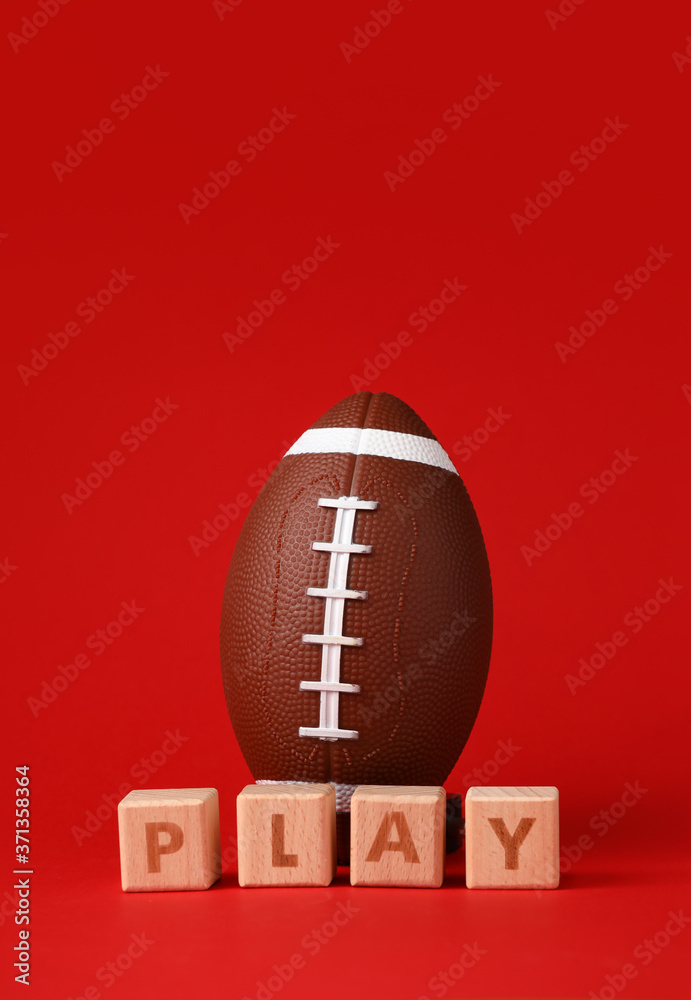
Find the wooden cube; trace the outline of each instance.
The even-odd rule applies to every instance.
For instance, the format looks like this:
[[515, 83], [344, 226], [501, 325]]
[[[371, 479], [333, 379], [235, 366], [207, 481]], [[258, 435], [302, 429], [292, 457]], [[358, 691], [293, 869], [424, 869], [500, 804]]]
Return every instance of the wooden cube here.
[[336, 874], [336, 807], [334, 786], [327, 784], [273, 784], [247, 785], [237, 798], [238, 846], [238, 877], [240, 886], [250, 887], [267, 886], [328, 886]]
[[466, 794], [466, 883], [468, 888], [521, 888], [544, 889], [556, 888], [559, 883], [559, 834], [558, 789], [551, 786], [508, 786], [504, 787], [471, 787]]
[[221, 875], [221, 865], [218, 791], [213, 788], [192, 788], [188, 789], [141, 789], [132, 791], [118, 804], [118, 813], [122, 887], [124, 891], [195, 890], [209, 888]]
[[351, 801], [351, 862], [350, 881], [353, 886], [384, 886], [441, 887], [444, 876], [446, 812], [446, 796], [443, 788], [434, 786], [361, 786], [356, 788]]

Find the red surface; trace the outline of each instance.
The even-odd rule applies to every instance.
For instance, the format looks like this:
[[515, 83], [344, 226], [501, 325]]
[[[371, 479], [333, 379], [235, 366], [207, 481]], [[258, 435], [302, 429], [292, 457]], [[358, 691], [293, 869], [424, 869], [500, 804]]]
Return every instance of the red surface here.
[[[2, 735], [3, 882], [11, 888], [13, 768], [28, 762], [32, 781], [32, 996], [76, 998], [95, 985], [105, 997], [258, 997], [274, 971], [300, 952], [306, 963], [276, 994], [287, 997], [556, 996], [687, 997], [688, 928], [647, 961], [639, 943], [663, 932], [671, 911], [688, 910], [688, 653], [682, 630], [688, 611], [686, 462], [690, 410], [686, 274], [689, 263], [687, 108], [691, 75], [687, 5], [583, 4], [551, 28], [541, 2], [502, 6], [411, 3], [349, 63], [340, 47], [370, 18], [368, 3], [271, 5], [246, 0], [221, 20], [211, 4], [126, 3], [116, 6], [68, 3], [18, 49], [5, 47], [5, 204], [1, 222], [7, 324], [1, 373], [5, 447], [3, 578], [6, 720]], [[496, 640], [488, 687], [477, 725], [447, 788], [460, 791], [506, 741], [522, 749], [484, 783], [555, 783], [562, 792], [562, 845], [593, 838], [555, 893], [466, 891], [456, 855], [443, 891], [351, 890], [341, 878], [327, 890], [240, 891], [233, 864], [234, 796], [249, 779], [228, 722], [221, 686], [217, 638], [223, 583], [240, 518], [195, 555], [190, 541], [223, 504], [255, 495], [264, 470], [323, 410], [354, 389], [351, 375], [399, 395], [417, 409], [459, 463], [485, 533], [496, 593]], [[107, 807], [89, 837], [78, 833], [106, 795], [116, 802], [125, 783], [138, 787], [214, 785], [220, 790], [227, 875], [208, 893], [123, 895], [119, 888], [116, 820]], [[178, 206], [234, 157], [242, 169], [206, 208], [184, 221]], [[277, 287], [286, 295], [269, 318], [232, 352], [222, 337]], [[447, 139], [392, 192], [384, 174], [440, 126]], [[70, 513], [62, 496], [115, 449], [125, 461]], [[628, 642], [572, 695], [564, 678], [620, 630]], [[569, 168], [573, 181], [520, 234], [510, 217]], [[576, 501], [583, 514], [529, 566], [521, 549]], [[563, 362], [554, 348], [608, 298], [619, 308]], [[35, 716], [28, 700], [85, 651], [92, 664]], [[100, 656], [86, 645], [132, 599], [145, 611]], [[70, 174], [50, 166], [108, 116], [115, 126]], [[311, 252], [321, 236], [340, 245], [294, 292], [281, 276]], [[142, 931], [154, 944], [112, 985], [96, 977]], [[252, 162], [237, 149], [284, 108], [296, 116]], [[0, 927], [2, 995], [22, 994], [11, 969], [18, 929], [9, 918]], [[473, 93], [481, 76], [501, 83], [455, 131], [444, 111]], [[447, 278], [468, 286], [426, 330], [413, 313], [438, 295]], [[35, 376], [19, 370], [71, 321], [82, 330]], [[133, 278], [100, 314], [77, 308], [123, 267]], [[615, 284], [661, 246], [672, 255], [631, 295]], [[682, 589], [638, 627], [628, 615], [671, 577]], [[178, 406], [136, 450], [127, 430], [151, 415], [159, 397]], [[636, 459], [596, 501], [585, 485], [628, 449]], [[125, 119], [119, 99], [159, 65], [167, 75]], [[595, 818], [637, 782], [648, 791], [612, 827]], [[348, 902], [358, 911], [315, 955], [312, 934]], [[11, 0], [2, 12], [3, 33], [17, 33], [39, 3]], [[577, 153], [616, 118], [626, 126], [591, 163]], [[498, 408], [511, 416], [470, 454], [462, 442]], [[485, 953], [450, 987], [436, 981], [476, 944]], [[148, 772], [137, 763], [161, 748], [170, 729], [186, 740]], [[384, 371], [380, 348], [404, 332], [404, 348]], [[637, 975], [618, 989], [628, 962]]]

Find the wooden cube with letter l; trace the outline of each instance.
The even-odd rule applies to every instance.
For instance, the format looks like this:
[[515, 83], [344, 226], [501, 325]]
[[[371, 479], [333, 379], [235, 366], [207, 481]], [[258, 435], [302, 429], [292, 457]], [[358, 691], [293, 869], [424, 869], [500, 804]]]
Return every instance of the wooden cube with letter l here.
[[498, 787], [471, 787], [466, 796], [465, 834], [466, 838], [466, 883], [468, 888], [506, 888], [551, 889], [559, 885], [559, 812], [558, 789], [552, 786], [502, 786]]
[[267, 886], [328, 886], [336, 874], [336, 807], [334, 786], [327, 784], [269, 783], [246, 786], [237, 798], [238, 848], [238, 878], [240, 886], [250, 887]]
[[221, 875], [221, 861], [218, 794], [215, 788], [190, 788], [186, 789], [140, 789], [131, 791], [118, 805], [118, 815], [122, 887], [124, 891], [193, 890], [208, 889]]
[[444, 876], [446, 812], [446, 798], [444, 788], [435, 786], [361, 786], [354, 791], [351, 802], [351, 884], [355, 886], [441, 887]]

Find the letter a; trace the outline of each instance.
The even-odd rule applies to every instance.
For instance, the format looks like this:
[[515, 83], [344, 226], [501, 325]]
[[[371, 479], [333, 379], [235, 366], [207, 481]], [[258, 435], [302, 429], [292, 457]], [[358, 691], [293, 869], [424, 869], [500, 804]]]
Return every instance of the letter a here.
[[[419, 859], [404, 813], [395, 811], [386, 814], [380, 826], [366, 860], [368, 862], [379, 862], [383, 852], [388, 851], [401, 851], [406, 862], [413, 863], [419, 863]], [[395, 826], [399, 838], [396, 842], [389, 840], [391, 829]]]

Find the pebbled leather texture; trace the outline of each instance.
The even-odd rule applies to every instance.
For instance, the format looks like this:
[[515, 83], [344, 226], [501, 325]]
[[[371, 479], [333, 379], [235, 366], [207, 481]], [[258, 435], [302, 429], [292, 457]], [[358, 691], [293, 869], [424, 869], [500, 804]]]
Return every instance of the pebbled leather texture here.
[[[301, 454], [285, 456], [261, 491], [244, 522], [232, 559], [225, 588], [221, 626], [221, 656], [225, 694], [236, 737], [255, 780], [300, 780], [343, 783], [441, 785], [457, 761], [475, 721], [486, 682], [492, 640], [492, 598], [489, 568], [481, 531], [471, 502], [459, 475], [411, 461], [352, 454]], [[370, 553], [350, 555], [347, 588], [368, 591], [367, 600], [346, 600], [342, 635], [363, 638], [361, 647], [342, 647], [340, 681], [360, 686], [360, 693], [340, 693], [338, 726], [358, 731], [359, 738], [331, 742], [299, 735], [299, 726], [316, 727], [319, 723], [320, 692], [300, 690], [300, 681], [320, 680], [322, 647], [302, 641], [303, 634], [318, 634], [324, 631], [325, 599], [306, 595], [307, 587], [326, 587], [330, 554], [312, 549], [312, 541], [332, 541], [336, 510], [318, 505], [319, 498], [347, 496], [379, 502], [376, 510], [357, 510], [352, 542], [373, 546]], [[341, 401], [312, 426], [317, 427], [370, 427], [435, 438], [411, 408], [390, 394], [361, 392]]]

